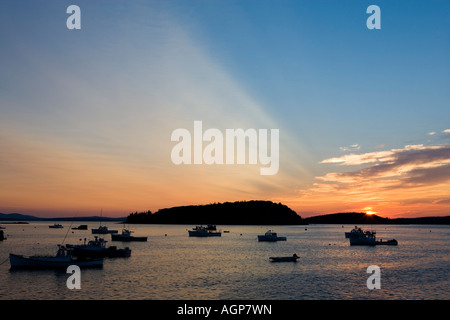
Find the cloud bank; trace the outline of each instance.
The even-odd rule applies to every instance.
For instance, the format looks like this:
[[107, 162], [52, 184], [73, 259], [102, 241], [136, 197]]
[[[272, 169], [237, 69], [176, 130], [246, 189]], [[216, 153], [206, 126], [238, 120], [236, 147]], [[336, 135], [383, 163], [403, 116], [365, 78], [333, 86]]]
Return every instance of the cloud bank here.
[[328, 204], [336, 210], [340, 207], [346, 210], [361, 210], [369, 205], [382, 214], [390, 216], [415, 213], [419, 215], [439, 215], [450, 214], [450, 210], [448, 201], [450, 186], [450, 144], [425, 146], [421, 144], [417, 145], [407, 145], [402, 148], [357, 154], [354, 153], [337, 157], [328, 158], [319, 163], [324, 164], [331, 164], [335, 170], [316, 177], [317, 182], [313, 184], [311, 188], [300, 191], [300, 198], [307, 203], [319, 202], [324, 205]]

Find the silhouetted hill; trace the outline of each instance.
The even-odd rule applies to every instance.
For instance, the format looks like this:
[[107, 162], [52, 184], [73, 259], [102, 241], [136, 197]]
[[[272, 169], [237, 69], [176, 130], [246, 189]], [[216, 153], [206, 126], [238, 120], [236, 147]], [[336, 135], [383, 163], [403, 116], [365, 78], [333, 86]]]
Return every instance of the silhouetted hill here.
[[378, 216], [374, 214], [373, 215], [369, 215], [365, 213], [351, 212], [346, 212], [344, 213], [339, 213], [322, 215], [306, 218], [305, 217], [305, 221], [310, 224], [385, 224], [390, 223], [390, 218], [383, 218]]
[[34, 216], [20, 214], [18, 213], [12, 213], [8, 214], [0, 213], [0, 220], [3, 221], [38, 221], [42, 219]]
[[153, 214], [150, 212], [133, 213], [128, 216], [126, 222], [131, 223], [168, 224], [200, 224], [251, 225], [295, 225], [306, 224], [302, 218], [290, 208], [280, 203], [274, 203], [270, 201], [241, 201], [235, 202], [216, 203], [205, 205], [182, 206], [162, 209]]
[[356, 225], [361, 224], [450, 224], [450, 216], [436, 217], [405, 218], [396, 218], [392, 219], [380, 217], [374, 214], [373, 215], [369, 215], [365, 213], [349, 212], [341, 213], [329, 214], [305, 218], [304, 220], [309, 224], [352, 224]]

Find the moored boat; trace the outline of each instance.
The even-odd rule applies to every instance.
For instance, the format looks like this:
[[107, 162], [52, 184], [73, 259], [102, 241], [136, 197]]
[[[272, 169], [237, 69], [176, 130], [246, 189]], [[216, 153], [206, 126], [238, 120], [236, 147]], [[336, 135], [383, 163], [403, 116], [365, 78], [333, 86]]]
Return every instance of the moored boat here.
[[127, 242], [132, 241], [140, 241], [144, 242], [147, 241], [147, 237], [145, 236], [132, 236], [131, 233], [134, 232], [127, 229], [123, 229], [121, 234], [111, 234], [111, 240], [114, 241], [123, 241]]
[[87, 230], [88, 228], [88, 226], [86, 225], [80, 225], [77, 227], [73, 227], [72, 230]]
[[367, 245], [371, 246], [380, 245], [398, 245], [397, 240], [393, 239], [385, 241], [380, 240], [376, 240], [376, 231], [370, 231], [364, 230], [361, 228], [356, 226], [349, 232], [345, 232], [345, 238], [348, 238], [350, 242], [350, 245]]
[[366, 231], [359, 227], [355, 226], [350, 232], [345, 232], [345, 237], [349, 239], [350, 243], [350, 245], [368, 245], [372, 246], [376, 245], [376, 235], [375, 237], [376, 232], [374, 231]]
[[75, 257], [72, 254], [72, 250], [60, 245], [56, 256], [27, 256], [10, 253], [9, 255], [11, 268], [21, 268], [42, 269], [65, 268], [71, 265], [76, 265], [83, 268], [90, 267], [103, 267], [103, 259], [94, 259]]
[[392, 239], [384, 241], [381, 239], [376, 241], [376, 245], [398, 245], [398, 241], [396, 239]]
[[95, 235], [94, 240], [90, 240], [86, 245], [86, 238], [83, 244], [77, 245], [67, 244], [67, 247], [73, 249], [73, 255], [85, 257], [131, 257], [131, 251], [128, 247], [120, 249], [115, 246], [111, 246], [107, 247], [106, 245], [107, 241]]
[[295, 253], [291, 256], [281, 257], [271, 257], [268, 259], [272, 262], [297, 262], [298, 258], [299, 260], [299, 255], [298, 257]]
[[64, 227], [60, 224], [55, 223], [54, 225], [50, 225], [49, 228], [62, 228]]
[[100, 226], [99, 228], [93, 229], [92, 230], [92, 234], [109, 234], [118, 233], [118, 230], [109, 230], [107, 226]]
[[278, 241], [286, 241], [287, 239], [286, 237], [278, 236], [277, 233], [272, 231], [273, 230], [269, 230], [263, 235], [258, 235], [258, 241], [271, 241], [269, 242]]
[[193, 229], [188, 231], [189, 236], [192, 237], [202, 237], [221, 236], [221, 231], [217, 231], [216, 226], [214, 225], [208, 225], [207, 227], [199, 226], [194, 227]]

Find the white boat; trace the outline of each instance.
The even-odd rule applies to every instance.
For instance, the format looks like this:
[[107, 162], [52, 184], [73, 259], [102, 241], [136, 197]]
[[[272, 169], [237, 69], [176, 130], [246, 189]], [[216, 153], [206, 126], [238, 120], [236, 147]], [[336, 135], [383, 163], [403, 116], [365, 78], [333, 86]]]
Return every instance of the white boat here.
[[55, 223], [54, 225], [50, 225], [49, 228], [62, 228], [64, 227], [60, 224]]
[[118, 233], [118, 230], [109, 230], [108, 227], [104, 226], [100, 226], [100, 227], [96, 229], [92, 229], [92, 234], [109, 234]]
[[298, 257], [295, 253], [291, 256], [281, 257], [271, 257], [268, 259], [272, 262], [297, 262], [298, 258], [299, 260], [299, 255]]
[[350, 245], [367, 245], [371, 246], [380, 245], [398, 245], [397, 240], [393, 239], [384, 241], [382, 240], [376, 240], [376, 231], [365, 231], [361, 228], [356, 226], [349, 232], [345, 232], [345, 238], [348, 238], [350, 242]]
[[72, 227], [72, 230], [86, 230], [88, 229], [88, 225], [80, 225], [77, 227]]
[[30, 268], [41, 269], [66, 268], [71, 265], [76, 265], [80, 267], [103, 267], [103, 259], [95, 259], [81, 258], [72, 256], [72, 251], [63, 246], [59, 245], [59, 248], [56, 256], [28, 256], [13, 254], [11, 252], [9, 256], [11, 268]]
[[277, 241], [286, 241], [287, 239], [286, 237], [282, 237], [277, 235], [277, 233], [272, 231], [273, 230], [269, 230], [263, 235], [258, 235], [258, 241], [272, 241], [270, 242]]
[[350, 243], [350, 245], [369, 245], [373, 246], [376, 245], [376, 235], [375, 237], [376, 232], [374, 231], [365, 231], [361, 228], [356, 226], [349, 232], [345, 232], [345, 237], [349, 239]]
[[207, 227], [199, 226], [194, 227], [193, 229], [188, 231], [190, 237], [202, 237], [221, 236], [221, 231], [217, 231], [215, 225], [208, 225]]
[[376, 245], [398, 245], [398, 241], [396, 239], [392, 239], [383, 241], [382, 239], [376, 241]]
[[131, 233], [134, 232], [127, 229], [123, 229], [121, 234], [111, 234], [111, 240], [114, 241], [123, 241], [127, 242], [132, 241], [140, 241], [144, 242], [147, 241], [147, 237], [145, 236], [132, 236]]

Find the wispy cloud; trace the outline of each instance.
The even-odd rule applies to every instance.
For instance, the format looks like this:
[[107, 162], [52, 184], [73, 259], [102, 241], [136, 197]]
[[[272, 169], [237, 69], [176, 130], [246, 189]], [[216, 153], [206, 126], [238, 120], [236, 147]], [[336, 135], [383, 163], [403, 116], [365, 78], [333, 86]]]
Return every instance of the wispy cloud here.
[[378, 161], [387, 161], [391, 159], [392, 153], [391, 151], [380, 151], [378, 152], [374, 152], [362, 154], [352, 154], [326, 159], [319, 163], [330, 163], [344, 165], [358, 165], [370, 163], [374, 163]]
[[[384, 151], [360, 154], [353, 154], [324, 160], [320, 163], [331, 163], [350, 166], [352, 165], [371, 164], [371, 166], [355, 171], [340, 173], [328, 173], [324, 176], [317, 178], [323, 181], [333, 181], [347, 183], [361, 180], [398, 177], [399, 181], [418, 182], [421, 180], [427, 181], [433, 176], [433, 180], [440, 179], [445, 181], [450, 179], [450, 175], [445, 174], [450, 166], [450, 145], [433, 146], [413, 145], [408, 145], [401, 149], [393, 149], [389, 151]], [[439, 173], [443, 174], [439, 179]]]
[[360, 149], [360, 145], [358, 144], [354, 144], [352, 145], [351, 145], [347, 147], [340, 147], [339, 149], [342, 151], [353, 151], [358, 150]]

